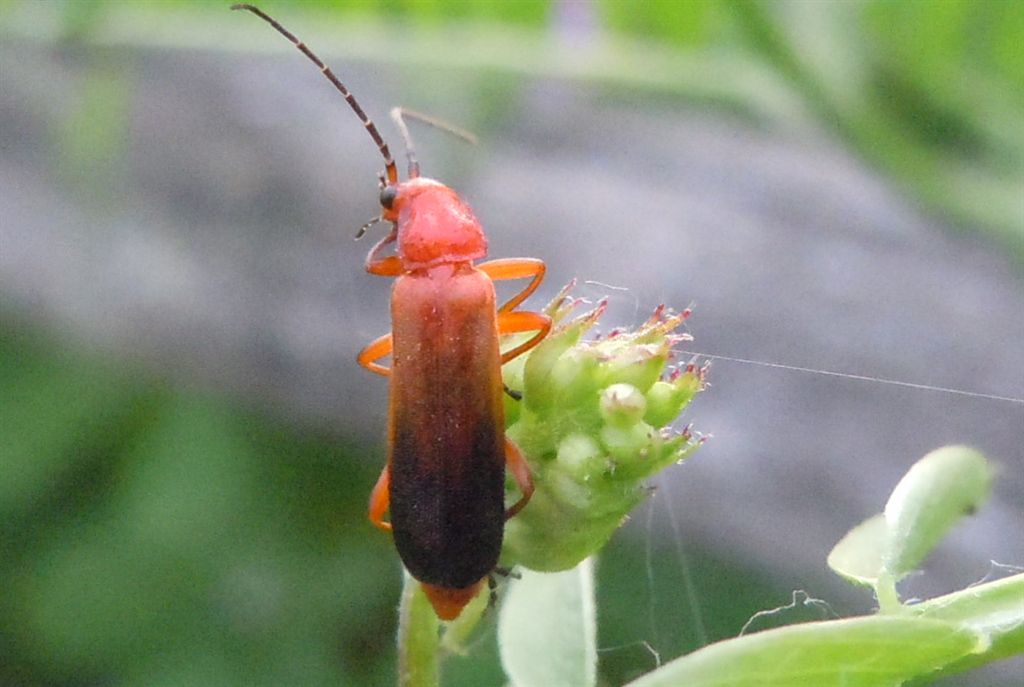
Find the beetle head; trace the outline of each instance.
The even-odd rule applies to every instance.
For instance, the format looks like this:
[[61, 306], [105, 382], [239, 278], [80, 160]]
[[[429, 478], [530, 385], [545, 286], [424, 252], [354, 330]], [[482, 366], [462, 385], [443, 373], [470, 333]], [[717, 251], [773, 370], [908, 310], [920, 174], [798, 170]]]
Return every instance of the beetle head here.
[[381, 188], [382, 219], [395, 223], [397, 230], [397, 253], [406, 269], [418, 269], [446, 263], [471, 261], [484, 257], [487, 251], [487, 243], [481, 226], [470, 208], [452, 189], [437, 181], [422, 177], [418, 177], [396, 184], [387, 184]]

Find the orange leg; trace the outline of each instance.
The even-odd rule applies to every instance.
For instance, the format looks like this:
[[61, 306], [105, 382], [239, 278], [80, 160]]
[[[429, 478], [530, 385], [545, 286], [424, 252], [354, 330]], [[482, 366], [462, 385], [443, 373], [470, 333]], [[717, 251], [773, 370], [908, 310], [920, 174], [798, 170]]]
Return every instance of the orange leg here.
[[492, 260], [475, 266], [495, 281], [532, 277], [531, 281], [526, 287], [498, 309], [499, 313], [510, 312], [534, 292], [544, 277], [546, 266], [542, 260], [531, 258], [507, 258]]
[[540, 313], [528, 311], [504, 312], [499, 310], [498, 321], [499, 334], [510, 334], [537, 330], [537, 334], [525, 342], [503, 353], [501, 357], [501, 365], [506, 363], [531, 349], [541, 342], [551, 329], [551, 321], [549, 317]]
[[382, 257], [379, 255], [384, 249], [397, 240], [397, 233], [394, 229], [391, 233], [386, 236], [373, 246], [366, 259], [365, 264], [366, 271], [372, 274], [382, 276], [398, 276], [405, 271], [403, 266], [399, 257], [395, 255], [386, 256]]
[[391, 371], [390, 368], [379, 364], [376, 361], [392, 353], [393, 343], [391, 334], [389, 333], [374, 340], [361, 350], [357, 358], [357, 363], [370, 371], [383, 376], [389, 376]]
[[528, 466], [519, 448], [510, 440], [506, 437], [505, 441], [506, 459], [506, 464], [522, 493], [521, 498], [512, 506], [506, 510], [506, 519], [510, 519], [520, 511], [529, 501], [534, 491], [534, 487]]
[[386, 465], [382, 471], [372, 491], [369, 504], [368, 517], [372, 524], [385, 531], [392, 531], [391, 523], [383, 520], [384, 514], [388, 510], [390, 501], [389, 486], [390, 488], [390, 466]]

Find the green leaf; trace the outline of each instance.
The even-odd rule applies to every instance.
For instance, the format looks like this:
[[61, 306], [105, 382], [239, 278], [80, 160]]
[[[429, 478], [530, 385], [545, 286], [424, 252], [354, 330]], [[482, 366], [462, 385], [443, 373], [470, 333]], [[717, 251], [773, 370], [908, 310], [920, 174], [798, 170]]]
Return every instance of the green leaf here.
[[863, 618], [796, 625], [720, 642], [673, 661], [631, 683], [627, 687], [719, 687], [756, 684], [760, 687], [873, 687], [897, 685], [909, 678], [936, 670], [973, 652], [985, 650], [987, 644], [983, 636], [970, 629], [942, 621], [907, 617], [876, 616]]
[[887, 570], [896, 580], [915, 569], [954, 524], [965, 515], [973, 514], [989, 495], [992, 472], [984, 456], [976, 450], [962, 446], [948, 446], [932, 451], [916, 463], [896, 486], [885, 507], [884, 514], [890, 533], [887, 550], [883, 560]]
[[830, 553], [827, 560], [829, 567], [838, 574], [855, 583], [871, 586], [876, 585], [884, 570], [883, 558], [888, 540], [888, 526], [883, 514], [877, 514], [849, 531], [834, 547]]
[[970, 587], [960, 591], [926, 601], [909, 607], [911, 611], [920, 617], [958, 623], [985, 635], [991, 644], [990, 648], [982, 654], [970, 654], [949, 667], [951, 672], [957, 672], [999, 659], [1024, 653], [1024, 573], [1011, 577]]
[[513, 581], [503, 601], [498, 626], [498, 640], [503, 666], [513, 687], [547, 687], [554, 685], [569, 687], [591, 687], [596, 684], [596, 621], [592, 559], [588, 558], [574, 569], [556, 573], [538, 573], [523, 569], [520, 579]]

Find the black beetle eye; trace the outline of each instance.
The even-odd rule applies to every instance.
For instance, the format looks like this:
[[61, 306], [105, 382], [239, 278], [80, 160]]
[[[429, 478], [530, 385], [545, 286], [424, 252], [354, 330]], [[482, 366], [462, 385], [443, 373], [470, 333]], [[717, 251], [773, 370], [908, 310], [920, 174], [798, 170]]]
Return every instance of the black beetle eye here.
[[380, 196], [380, 204], [386, 209], [392, 209], [397, 193], [396, 186], [390, 185], [381, 189]]

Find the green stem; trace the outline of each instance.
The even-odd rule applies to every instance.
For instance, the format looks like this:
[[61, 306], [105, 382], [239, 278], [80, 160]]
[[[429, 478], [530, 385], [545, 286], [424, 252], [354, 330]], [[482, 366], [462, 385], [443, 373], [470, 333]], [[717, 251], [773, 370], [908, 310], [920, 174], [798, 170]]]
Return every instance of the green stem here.
[[439, 687], [438, 656], [438, 636], [439, 622], [419, 583], [406, 572], [404, 576], [403, 588], [399, 611], [398, 646], [399, 662], [398, 687]]
[[904, 608], [900, 601], [896, 587], [895, 580], [891, 574], [887, 572], [883, 572], [879, 576], [874, 588], [879, 605], [879, 613], [896, 614], [902, 612]]

